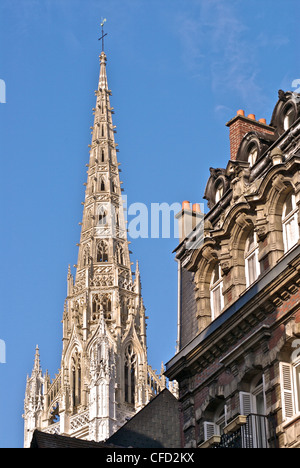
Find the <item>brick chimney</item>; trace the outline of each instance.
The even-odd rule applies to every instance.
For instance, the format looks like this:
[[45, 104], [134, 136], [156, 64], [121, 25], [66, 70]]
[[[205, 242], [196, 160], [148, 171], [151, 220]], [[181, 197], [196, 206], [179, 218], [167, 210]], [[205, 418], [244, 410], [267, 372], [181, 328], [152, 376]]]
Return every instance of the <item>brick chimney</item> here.
[[254, 114], [249, 114], [246, 118], [244, 110], [238, 110], [237, 115], [225, 125], [230, 129], [229, 139], [230, 138], [230, 160], [236, 160], [238, 150], [241, 142], [243, 138], [248, 132], [253, 131], [258, 131], [262, 133], [265, 133], [274, 135], [274, 128], [266, 124], [266, 119], [260, 119], [257, 121]]

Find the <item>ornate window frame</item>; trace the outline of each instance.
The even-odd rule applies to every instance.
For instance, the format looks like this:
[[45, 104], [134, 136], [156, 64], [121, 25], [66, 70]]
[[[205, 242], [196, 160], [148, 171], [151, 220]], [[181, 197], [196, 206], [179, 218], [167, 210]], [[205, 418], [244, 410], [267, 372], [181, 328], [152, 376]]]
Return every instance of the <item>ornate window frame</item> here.
[[246, 287], [250, 286], [256, 281], [260, 274], [260, 264], [258, 258], [259, 248], [257, 240], [257, 233], [252, 230], [249, 234], [246, 241], [245, 246], [245, 267]]
[[218, 262], [214, 267], [211, 277], [210, 288], [210, 295], [211, 313], [211, 317], [213, 321], [221, 314], [224, 307], [223, 285], [223, 281], [221, 267]]
[[[282, 227], [283, 235], [284, 253], [288, 252], [297, 242], [299, 238], [298, 213], [298, 208], [296, 204], [295, 197], [295, 193], [290, 193], [286, 198], [283, 206], [282, 215]], [[290, 202], [290, 209], [287, 207]], [[287, 208], [289, 210], [287, 213]]]

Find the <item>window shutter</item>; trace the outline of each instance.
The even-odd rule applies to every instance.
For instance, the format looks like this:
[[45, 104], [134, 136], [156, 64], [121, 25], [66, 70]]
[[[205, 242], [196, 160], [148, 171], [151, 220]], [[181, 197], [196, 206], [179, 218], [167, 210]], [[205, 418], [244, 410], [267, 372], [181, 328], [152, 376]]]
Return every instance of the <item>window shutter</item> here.
[[218, 429], [216, 424], [211, 422], [204, 422], [204, 439], [205, 441], [211, 438], [212, 436], [217, 435], [218, 435]]
[[251, 393], [245, 392], [241, 392], [239, 393], [240, 399], [240, 414], [246, 416], [248, 416], [251, 412], [252, 414], [252, 397]]
[[292, 367], [290, 363], [281, 362], [280, 365], [281, 392], [282, 402], [283, 419], [291, 418], [295, 412], [294, 399], [293, 388]]

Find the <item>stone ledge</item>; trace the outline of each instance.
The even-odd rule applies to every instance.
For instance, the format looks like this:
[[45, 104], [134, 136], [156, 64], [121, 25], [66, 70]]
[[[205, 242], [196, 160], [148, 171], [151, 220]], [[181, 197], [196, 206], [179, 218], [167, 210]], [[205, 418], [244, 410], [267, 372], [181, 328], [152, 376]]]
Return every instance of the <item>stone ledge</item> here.
[[237, 431], [242, 426], [246, 424], [247, 417], [243, 415], [239, 415], [227, 425], [224, 428], [224, 434], [229, 434]]
[[211, 437], [206, 441], [204, 442], [197, 448], [209, 448], [215, 445], [215, 444], [219, 444], [221, 440], [221, 437], [219, 435], [215, 435]]

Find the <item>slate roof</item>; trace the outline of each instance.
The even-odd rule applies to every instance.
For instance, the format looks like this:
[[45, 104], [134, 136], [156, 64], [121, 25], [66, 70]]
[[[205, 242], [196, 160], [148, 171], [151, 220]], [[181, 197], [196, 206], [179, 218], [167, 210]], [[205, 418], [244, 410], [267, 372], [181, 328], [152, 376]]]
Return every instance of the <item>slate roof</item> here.
[[164, 389], [115, 433], [105, 442], [124, 447], [143, 448], [181, 448], [180, 435], [179, 402], [168, 389]]
[[30, 448], [107, 448], [115, 448], [111, 445], [103, 442], [88, 441], [71, 437], [54, 434], [49, 434], [41, 431], [35, 430], [32, 439]]

